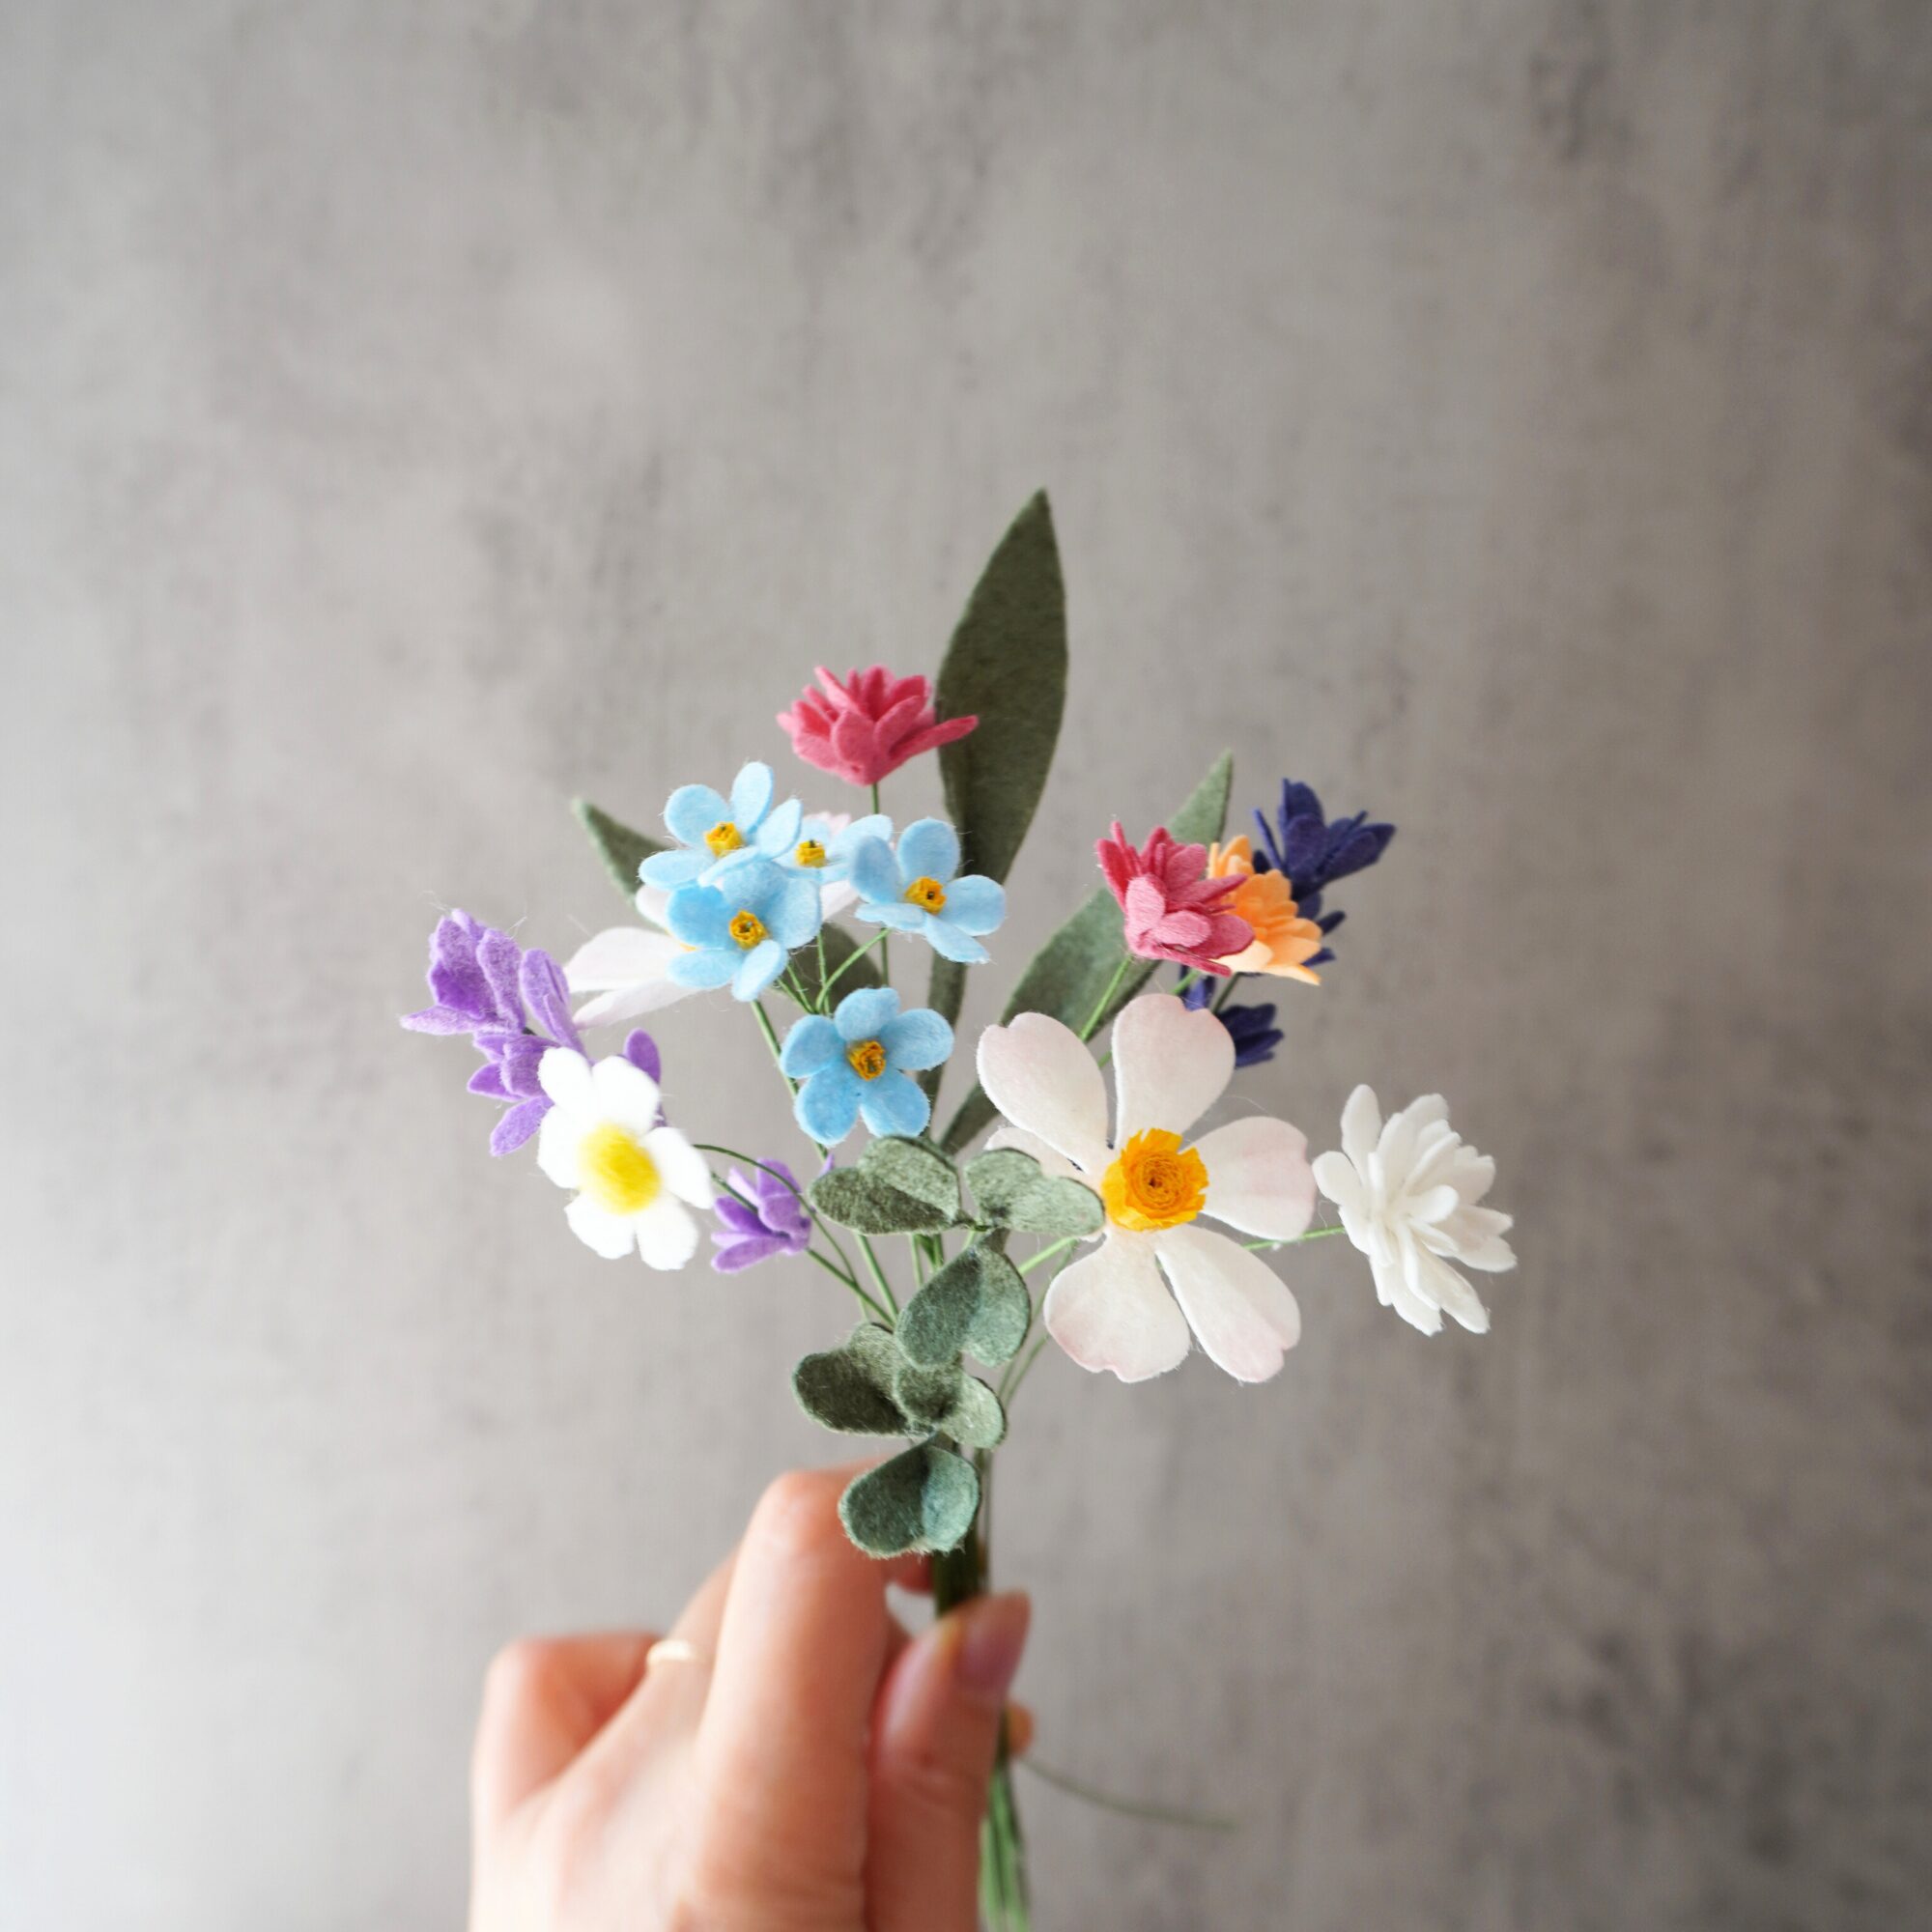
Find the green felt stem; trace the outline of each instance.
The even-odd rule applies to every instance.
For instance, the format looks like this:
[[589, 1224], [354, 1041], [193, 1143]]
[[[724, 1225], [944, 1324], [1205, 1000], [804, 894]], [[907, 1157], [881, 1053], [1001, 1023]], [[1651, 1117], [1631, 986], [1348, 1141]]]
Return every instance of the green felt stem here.
[[1225, 1833], [1238, 1833], [1242, 1828], [1240, 1820], [1225, 1814], [1200, 1813], [1147, 1802], [1124, 1799], [1106, 1793], [1040, 1764], [1031, 1753], [1021, 1761], [1030, 1773], [1055, 1788], [1085, 1803], [1128, 1817], [1188, 1829]]
[[[814, 1246], [810, 1246], [803, 1252], [813, 1262], [853, 1293], [867, 1310], [882, 1320], [891, 1321], [886, 1311], [867, 1293], [850, 1270], [849, 1264], [842, 1266]], [[714, 1170], [711, 1176], [720, 1192], [727, 1195], [755, 1213], [757, 1207]], [[742, 1154], [732, 1158], [747, 1159]]]
[[895, 1326], [899, 1309], [895, 1296], [870, 1239], [867, 1235], [860, 1233], [858, 1238], [875, 1284], [892, 1310], [892, 1325]]
[[773, 1023], [760, 999], [753, 999], [749, 1003], [754, 1014], [775, 1065], [779, 1069], [788, 1091], [795, 1092], [795, 1084], [782, 1072], [781, 1058], [781, 1048]]
[[1016, 1366], [1012, 1367], [997, 1393], [1004, 1408], [1017, 1393], [1028, 1373], [1050, 1338], [1043, 1332], [1024, 1355], [1016, 1358]]
[[1209, 1010], [1218, 1014], [1231, 997], [1241, 975], [1236, 974], [1228, 977], [1212, 1000]]
[[[876, 943], [880, 949], [879, 968], [882, 983], [889, 986], [891, 982], [890, 951], [888, 940], [890, 928], [882, 926]], [[880, 783], [875, 781], [870, 785], [871, 811], [874, 816], [882, 813]]]
[[1108, 1011], [1109, 1006], [1133, 962], [1132, 954], [1122, 956], [1110, 980], [1081, 1028], [1079, 1036], [1083, 1041], [1090, 1040]]
[[815, 942], [818, 969], [819, 1002], [814, 1010], [823, 1013], [828, 1010], [827, 992], [828, 972], [829, 972], [823, 923], [821, 923]]
[[[885, 980], [889, 971], [889, 957], [886, 948], [889, 929], [882, 927], [874, 938], [858, 947], [827, 976], [821, 967], [821, 982], [820, 1005], [812, 1010], [829, 1013], [834, 1003], [831, 997], [832, 989], [858, 961], [875, 949], [879, 951], [881, 980]], [[822, 960], [823, 935], [821, 930], [819, 941]]]
[[1081, 1236], [1074, 1236], [1060, 1238], [1018, 1264], [1021, 1275], [1029, 1274], [1034, 1268], [1046, 1263], [1077, 1243]]
[[1299, 1236], [1277, 1240], [1273, 1239], [1251, 1240], [1241, 1244], [1249, 1250], [1271, 1250], [1345, 1234], [1347, 1229], [1339, 1225], [1309, 1231]]

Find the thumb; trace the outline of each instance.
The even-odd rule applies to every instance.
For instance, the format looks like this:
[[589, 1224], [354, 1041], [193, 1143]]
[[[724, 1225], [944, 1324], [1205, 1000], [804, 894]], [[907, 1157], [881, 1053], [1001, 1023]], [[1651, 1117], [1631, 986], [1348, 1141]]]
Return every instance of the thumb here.
[[1018, 1668], [1030, 1619], [1030, 1602], [1022, 1592], [973, 1599], [940, 1619], [898, 1656], [879, 1691], [872, 1729], [867, 1876], [868, 1925], [875, 1932], [975, 1932], [980, 1832], [1008, 1690]]

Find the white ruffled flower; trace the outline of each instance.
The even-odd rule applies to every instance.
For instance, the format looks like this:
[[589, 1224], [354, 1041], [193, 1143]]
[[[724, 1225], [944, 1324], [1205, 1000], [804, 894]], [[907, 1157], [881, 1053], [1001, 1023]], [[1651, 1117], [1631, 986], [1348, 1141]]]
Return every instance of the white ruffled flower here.
[[1315, 1194], [1303, 1134], [1282, 1121], [1251, 1117], [1215, 1128], [1185, 1148], [1181, 1138], [1225, 1090], [1235, 1068], [1232, 1037], [1217, 1018], [1166, 994], [1130, 1001], [1112, 1030], [1118, 1111], [1111, 1142], [1102, 1072], [1085, 1043], [1066, 1026], [1044, 1014], [1025, 1013], [981, 1035], [977, 1065], [983, 1088], [1009, 1123], [988, 1145], [1022, 1149], [1054, 1174], [1075, 1176], [1099, 1192], [1109, 1212], [1101, 1246], [1058, 1273], [1044, 1298], [1043, 1322], [1056, 1341], [1080, 1365], [1136, 1382], [1176, 1368], [1189, 1352], [1190, 1328], [1209, 1359], [1243, 1382], [1272, 1378], [1299, 1334], [1299, 1312], [1291, 1292], [1259, 1256], [1236, 1241], [1196, 1223], [1204, 1213], [1252, 1236], [1289, 1240], [1306, 1229]]
[[574, 1051], [557, 1047], [542, 1055], [537, 1077], [554, 1103], [539, 1128], [537, 1158], [540, 1169], [560, 1187], [579, 1190], [565, 1212], [573, 1231], [601, 1257], [619, 1260], [635, 1248], [645, 1264], [662, 1271], [682, 1268], [696, 1251], [700, 1231], [689, 1208], [710, 1209], [716, 1197], [706, 1162], [683, 1135], [662, 1123], [658, 1083], [629, 1060], [615, 1056], [592, 1064]]
[[1444, 1311], [1472, 1333], [1488, 1331], [1488, 1309], [1451, 1262], [1482, 1272], [1513, 1269], [1517, 1260], [1504, 1237], [1513, 1217], [1479, 1206], [1494, 1179], [1494, 1161], [1466, 1145], [1449, 1125], [1447, 1103], [1437, 1094], [1419, 1098], [1382, 1123], [1376, 1094], [1365, 1084], [1354, 1089], [1342, 1116], [1342, 1151], [1322, 1153], [1314, 1164], [1314, 1180], [1338, 1208], [1350, 1240], [1369, 1257], [1379, 1300], [1426, 1334], [1439, 1332]]
[[666, 930], [665, 911], [670, 893], [647, 884], [639, 886], [634, 899], [646, 924], [609, 928], [592, 936], [567, 961], [563, 970], [571, 993], [594, 995], [573, 1016], [579, 1027], [613, 1024], [648, 1015], [692, 996], [696, 990], [669, 979], [669, 963], [691, 950]]

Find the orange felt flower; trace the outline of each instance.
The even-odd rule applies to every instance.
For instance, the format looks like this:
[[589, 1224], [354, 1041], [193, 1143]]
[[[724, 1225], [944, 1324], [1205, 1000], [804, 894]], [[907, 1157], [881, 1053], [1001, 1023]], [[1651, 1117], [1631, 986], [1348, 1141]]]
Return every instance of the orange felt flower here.
[[1319, 975], [1304, 963], [1322, 948], [1323, 936], [1316, 922], [1299, 916], [1289, 879], [1279, 871], [1255, 872], [1249, 838], [1241, 835], [1210, 848], [1208, 876], [1213, 878], [1236, 877], [1242, 881], [1229, 902], [1229, 909], [1251, 924], [1255, 937], [1249, 948], [1221, 961], [1233, 971], [1292, 978], [1312, 984], [1320, 984]]

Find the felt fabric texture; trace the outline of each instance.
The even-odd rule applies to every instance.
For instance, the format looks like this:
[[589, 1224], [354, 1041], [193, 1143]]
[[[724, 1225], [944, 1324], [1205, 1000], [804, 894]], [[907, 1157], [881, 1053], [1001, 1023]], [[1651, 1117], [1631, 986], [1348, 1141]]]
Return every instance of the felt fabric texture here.
[[[1000, 926], [1006, 911], [1004, 888], [988, 877], [960, 873], [961, 853], [957, 832], [944, 820], [924, 817], [904, 828], [895, 850], [877, 839], [861, 840], [852, 856], [850, 878], [860, 896], [859, 919], [924, 938], [938, 954], [961, 964], [984, 963], [991, 956], [978, 939]], [[931, 907], [911, 895], [936, 886], [944, 902]]]
[[830, 1016], [808, 1015], [792, 1025], [781, 1052], [781, 1067], [798, 1083], [793, 1109], [800, 1128], [823, 1147], [842, 1142], [862, 1115], [869, 1131], [880, 1136], [918, 1135], [930, 1118], [930, 1100], [910, 1074], [943, 1063], [952, 1049], [951, 1025], [927, 1009], [899, 1011], [899, 995], [891, 988], [877, 987], [849, 992]]
[[1209, 847], [1208, 863], [1208, 878], [1236, 878], [1238, 882], [1228, 908], [1251, 926], [1254, 940], [1245, 950], [1221, 961], [1236, 976], [1247, 973], [1294, 979], [1312, 985], [1321, 981], [1308, 963], [1321, 950], [1322, 934], [1319, 924], [1301, 913], [1287, 876], [1277, 870], [1256, 870], [1250, 839], [1243, 834]]
[[912, 1429], [894, 1393], [895, 1381], [903, 1359], [890, 1333], [875, 1323], [863, 1322], [838, 1349], [805, 1355], [793, 1369], [794, 1394], [804, 1411], [826, 1428], [838, 1433], [873, 1435], [906, 1435]]
[[1097, 842], [1096, 853], [1107, 884], [1122, 907], [1125, 949], [1138, 957], [1170, 961], [1226, 978], [1232, 969], [1224, 961], [1249, 948], [1255, 940], [1253, 925], [1228, 909], [1242, 881], [1207, 876], [1208, 846], [1177, 841], [1165, 827], [1155, 827], [1143, 849], [1134, 847], [1116, 819], [1110, 837]]
[[788, 1165], [775, 1159], [749, 1175], [733, 1166], [727, 1177], [732, 1193], [720, 1193], [713, 1209], [719, 1225], [710, 1235], [716, 1250], [711, 1264], [716, 1272], [736, 1272], [777, 1256], [802, 1254], [810, 1244], [812, 1226]]
[[[669, 974], [679, 983], [698, 990], [729, 984], [735, 998], [748, 1002], [770, 987], [783, 971], [791, 952], [813, 938], [820, 926], [820, 902], [815, 883], [760, 856], [730, 868], [714, 884], [687, 884], [672, 892], [665, 912], [671, 933], [691, 950], [670, 963]], [[748, 946], [734, 929], [734, 923], [749, 914], [763, 934]]]
[[[889, 814], [875, 813], [855, 818], [845, 813], [810, 813], [801, 821], [798, 840], [788, 854], [780, 854], [780, 862], [795, 869], [810, 872], [820, 886], [822, 902], [828, 918], [855, 904], [858, 895], [849, 879], [851, 859], [859, 844], [871, 838], [891, 842], [895, 827]], [[803, 856], [809, 843], [824, 855], [816, 864], [808, 864]]]
[[907, 1303], [896, 1331], [899, 1348], [910, 1361], [927, 1367], [942, 1367], [968, 1351], [992, 1367], [1005, 1362], [1019, 1349], [1031, 1324], [1032, 1307], [1025, 1282], [1012, 1263], [991, 1242], [980, 1238], [945, 1264]]
[[[1232, 1039], [1211, 1014], [1190, 1009], [1173, 995], [1152, 994], [1132, 1001], [1115, 1020], [1111, 1039], [1117, 1098], [1113, 1144], [1117, 1149], [1150, 1128], [1183, 1136], [1224, 1092], [1234, 1072]], [[1039, 1131], [1034, 1121], [1019, 1122]]]
[[715, 884], [732, 867], [749, 862], [773, 861], [790, 854], [797, 843], [804, 809], [795, 798], [774, 807], [775, 779], [769, 765], [750, 760], [737, 774], [728, 798], [704, 784], [686, 784], [671, 793], [663, 817], [678, 846], [650, 855], [639, 869], [644, 882], [670, 891], [693, 883]]
[[950, 1188], [929, 1166], [919, 1164], [898, 1150], [924, 1145], [890, 1137], [869, 1141], [855, 1167], [831, 1169], [815, 1179], [808, 1190], [812, 1208], [827, 1219], [866, 1234], [935, 1233], [953, 1225], [958, 1213], [958, 1183], [944, 1156], [932, 1151], [951, 1178]]
[[1137, 1382], [1169, 1372], [1185, 1360], [1192, 1343], [1187, 1319], [1162, 1281], [1151, 1235], [1115, 1234], [1102, 1247], [1060, 1269], [1042, 1302], [1042, 1321], [1060, 1347], [1084, 1369], [1112, 1372], [1123, 1382]]
[[[1254, 857], [1258, 870], [1275, 869], [1288, 876], [1301, 916], [1315, 922], [1321, 934], [1330, 936], [1343, 921], [1343, 913], [1323, 911], [1323, 894], [1332, 883], [1378, 863], [1397, 830], [1388, 822], [1370, 822], [1365, 810], [1330, 823], [1312, 786], [1284, 779], [1272, 825], [1259, 809], [1253, 814], [1263, 847]], [[1325, 947], [1304, 962], [1313, 968], [1334, 956]]]
[[923, 1367], [902, 1358], [895, 1381], [895, 1400], [907, 1418], [924, 1430], [951, 1437], [964, 1449], [989, 1449], [997, 1446], [1006, 1434], [1006, 1414], [992, 1389], [956, 1365], [935, 1368]]
[[966, 1174], [980, 1220], [992, 1227], [1057, 1237], [1084, 1237], [1099, 1233], [1106, 1215], [1098, 1194], [1076, 1179], [1046, 1174], [1037, 1159], [1022, 1150], [1010, 1148], [984, 1151], [968, 1164]]
[[634, 900], [649, 923], [607, 928], [593, 935], [565, 962], [564, 973], [571, 992], [588, 996], [574, 1015], [580, 1029], [616, 1023], [656, 1013], [692, 996], [696, 990], [671, 978], [670, 967], [687, 950], [661, 925], [668, 896], [653, 887], [639, 885]]
[[[1099, 1017], [1102, 1025], [1138, 991], [1154, 970], [1152, 962], [1134, 959], [1122, 948], [1121, 914], [1111, 892], [1103, 885], [1054, 933], [1027, 966], [1005, 1008], [1005, 1022], [1030, 1011], [1049, 1015], [1071, 1027], [1081, 1026], [1102, 998], [1123, 961], [1126, 967]], [[1224, 753], [1168, 824], [1178, 839], [1205, 844], [1221, 837], [1233, 777], [1233, 753]], [[997, 1111], [981, 1087], [976, 1087], [963, 1100], [940, 1138], [942, 1146], [956, 1153], [980, 1133]]]
[[823, 691], [806, 690], [790, 709], [778, 715], [777, 722], [786, 730], [796, 754], [806, 762], [858, 786], [872, 786], [917, 755], [959, 740], [975, 729], [977, 718], [953, 715], [944, 724], [937, 722], [924, 675], [898, 677], [880, 665], [865, 670], [852, 669], [843, 684], [825, 667], [815, 668]]
[[579, 798], [572, 800], [572, 810], [614, 881], [628, 900], [635, 892], [640, 879], [643, 861], [664, 849], [660, 841], [635, 831], [587, 800]]
[[918, 1552], [941, 1553], [956, 1547], [970, 1528], [979, 1505], [979, 1481], [970, 1462], [931, 1443], [916, 1446], [856, 1478], [842, 1495], [838, 1511], [849, 1536], [859, 1548], [879, 1558]]
[[929, 1141], [903, 1137], [883, 1137], [868, 1144], [859, 1163], [864, 1173], [924, 1204], [953, 1221], [958, 1218], [961, 1199], [958, 1175], [952, 1160]]
[[[1275, 1023], [1278, 1009], [1272, 1002], [1249, 1005], [1232, 1003], [1221, 1008], [1215, 1015], [1228, 1030], [1235, 1044], [1236, 1069], [1268, 1063], [1286, 1037]], [[1206, 1008], [1216, 990], [1208, 980], [1195, 980], [1179, 996], [1192, 1008]]]

